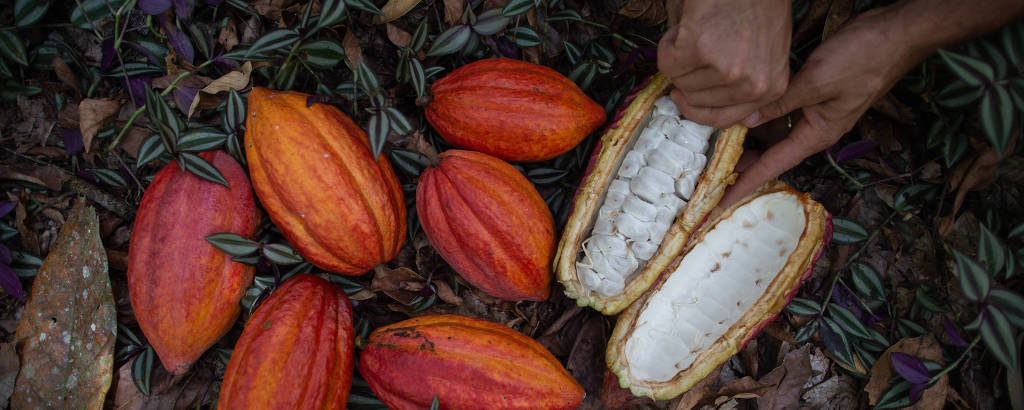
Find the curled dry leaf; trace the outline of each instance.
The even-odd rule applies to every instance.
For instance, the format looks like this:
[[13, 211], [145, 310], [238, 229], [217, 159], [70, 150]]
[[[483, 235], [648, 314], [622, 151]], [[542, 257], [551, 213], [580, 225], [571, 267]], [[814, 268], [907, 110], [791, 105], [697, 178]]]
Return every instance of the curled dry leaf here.
[[445, 302], [456, 306], [461, 305], [462, 301], [461, 297], [457, 296], [450, 286], [444, 281], [439, 279], [438, 279], [434, 279], [432, 282], [435, 286], [438, 297]]
[[411, 41], [412, 35], [398, 27], [390, 23], [385, 24], [386, 32], [388, 38], [395, 46], [400, 47], [404, 47], [409, 45]]
[[118, 113], [121, 107], [121, 102], [110, 98], [102, 99], [85, 99], [79, 103], [79, 116], [80, 126], [85, 152], [89, 153], [91, 146], [91, 142], [101, 127]]
[[23, 312], [15, 337], [21, 352], [22, 365], [11, 404], [14, 409], [40, 406], [65, 408], [72, 407], [102, 409], [105, 395], [111, 384], [116, 330], [114, 302], [108, 275], [106, 254], [101, 241], [98, 218], [94, 209], [85, 205], [85, 199], [79, 199], [33, 283], [32, 292]]
[[636, 19], [647, 25], [652, 26], [657, 25], [666, 20], [667, 16], [666, 2], [663, 0], [631, 0], [618, 10], [618, 14], [631, 18]]
[[146, 396], [138, 390], [134, 383], [131, 372], [133, 362], [129, 361], [119, 368], [113, 408], [118, 409], [130, 409], [163, 410], [197, 408], [204, 404], [211, 404], [215, 379], [214, 371], [207, 367], [201, 367], [191, 370], [188, 374], [177, 376], [172, 376], [159, 365], [154, 365], [151, 377], [151, 396]]
[[[890, 352], [901, 352], [922, 359], [942, 362], [942, 350], [936, 340], [930, 333], [919, 337], [903, 339], [888, 348], [885, 352], [880, 355], [871, 370], [871, 377], [864, 389], [868, 394], [870, 405], [877, 403], [882, 394], [889, 388], [889, 379], [896, 375], [890, 360]], [[947, 376], [943, 375], [935, 384], [925, 390], [920, 400], [912, 405], [909, 409], [943, 409], [949, 389]]]
[[240, 91], [248, 87], [251, 74], [253, 67], [251, 62], [247, 61], [238, 70], [230, 72], [214, 80], [202, 88], [192, 101], [188, 111], [188, 116], [191, 117], [199, 106], [200, 102], [204, 94], [211, 95], [230, 90], [232, 89]]
[[[987, 187], [995, 181], [999, 170], [1000, 162], [1000, 155], [990, 146], [986, 145], [980, 153], [976, 155], [974, 161], [962, 161], [955, 170], [949, 184], [950, 190], [958, 190], [950, 213], [942, 219], [939, 228], [940, 235], [946, 236], [950, 233], [954, 225], [959, 210], [963, 203], [966, 196], [970, 191]], [[1017, 138], [1012, 138], [1006, 148], [1006, 153], [1011, 153], [1015, 148]]]
[[218, 43], [222, 45], [227, 51], [231, 51], [239, 42], [237, 27], [235, 21], [231, 20], [223, 27], [221, 29], [218, 35]]
[[76, 90], [76, 91], [81, 96], [82, 91], [76, 74], [60, 56], [55, 56], [53, 61], [55, 73], [62, 83]]
[[420, 3], [420, 0], [389, 0], [381, 9], [382, 15], [375, 16], [373, 22], [376, 24], [386, 23], [394, 20], [404, 15], [413, 9], [416, 5]]
[[463, 13], [463, 0], [443, 0], [445, 8], [445, 22], [449, 27], [460, 23], [460, 20]]
[[419, 289], [422, 289], [424, 278], [409, 268], [403, 267], [392, 269], [380, 265], [374, 268], [374, 276], [371, 282], [370, 289], [374, 291], [379, 291], [384, 293], [393, 299], [405, 305], [409, 305], [418, 294], [412, 290], [414, 285], [418, 285]]
[[351, 30], [347, 30], [342, 42], [342, 45], [345, 52], [346, 63], [351, 70], [355, 71], [359, 62], [363, 60], [363, 55], [361, 47], [359, 44], [358, 39]]
[[786, 354], [782, 366], [776, 368], [759, 380], [763, 384], [774, 386], [763, 394], [757, 401], [757, 408], [765, 410], [799, 408], [803, 385], [813, 376], [810, 361], [810, 344], [805, 345]]

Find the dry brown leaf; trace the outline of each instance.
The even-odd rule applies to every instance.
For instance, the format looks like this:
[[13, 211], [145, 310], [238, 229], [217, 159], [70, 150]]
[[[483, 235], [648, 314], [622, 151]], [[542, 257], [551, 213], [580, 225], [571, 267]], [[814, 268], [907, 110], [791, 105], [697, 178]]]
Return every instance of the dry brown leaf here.
[[118, 146], [122, 150], [133, 158], [137, 158], [138, 152], [139, 149], [148, 136], [152, 135], [154, 133], [146, 128], [133, 126], [129, 130]]
[[622, 15], [626, 17], [636, 19], [646, 25], [651, 26], [658, 25], [667, 19], [667, 13], [665, 0], [631, 0], [618, 10], [618, 14]]
[[228, 24], [221, 28], [218, 34], [218, 43], [222, 45], [227, 51], [231, 51], [233, 47], [239, 44], [239, 40], [237, 30], [237, 26], [234, 20], [229, 20]]
[[15, 342], [6, 343], [0, 344], [0, 404], [6, 404], [10, 398], [14, 391], [16, 378], [19, 372], [20, 362], [15, 346]]
[[121, 107], [121, 102], [110, 98], [102, 99], [84, 99], [79, 105], [79, 110], [80, 128], [85, 152], [90, 152], [91, 143], [93, 139], [103, 125], [114, 117], [119, 111]]
[[412, 284], [418, 284], [421, 290], [425, 279], [414, 271], [408, 268], [402, 267], [392, 269], [382, 266], [374, 267], [374, 276], [371, 282], [370, 290], [382, 292], [393, 299], [405, 305], [409, 305], [418, 293], [409, 290]]
[[435, 286], [438, 297], [445, 302], [451, 304], [458, 306], [462, 304], [462, 298], [456, 295], [450, 286], [445, 281], [438, 279], [434, 279], [432, 282]]
[[813, 375], [809, 357], [810, 343], [803, 346], [786, 354], [782, 366], [778, 367], [760, 379], [761, 383], [775, 387], [764, 393], [757, 401], [757, 408], [765, 410], [798, 408], [803, 386]]
[[409, 45], [412, 39], [412, 35], [398, 27], [390, 23], [385, 24], [386, 32], [388, 39], [395, 45], [399, 47], [405, 47]]
[[63, 83], [74, 89], [80, 96], [82, 92], [77, 76], [67, 63], [59, 56], [55, 56], [53, 62], [54, 66], [54, 70], [57, 76], [61, 81]]
[[[986, 145], [974, 161], [962, 161], [955, 171], [950, 181], [950, 190], [956, 189], [957, 193], [951, 211], [948, 216], [944, 217], [940, 224], [939, 231], [942, 236], [948, 235], [953, 227], [959, 210], [967, 194], [972, 190], [983, 189], [995, 182], [998, 173], [1000, 162], [998, 153], [990, 146]], [[1012, 138], [1006, 148], [1007, 153], [1013, 152], [1016, 142], [1016, 138]]]
[[210, 397], [215, 377], [212, 371], [206, 367], [194, 368], [184, 375], [172, 376], [159, 365], [153, 367], [151, 383], [151, 395], [147, 397], [140, 392], [134, 383], [131, 374], [132, 361], [128, 361], [117, 370], [119, 375], [114, 398], [114, 408], [118, 410], [134, 409], [155, 410], [164, 410], [198, 408]]
[[812, 1], [809, 8], [802, 21], [799, 27], [797, 27], [793, 35], [792, 44], [802, 44], [808, 40], [811, 36], [817, 36], [821, 32], [816, 30], [821, 28], [827, 15], [830, 5], [830, 1]]
[[891, 93], [887, 93], [883, 97], [872, 104], [871, 108], [879, 112], [892, 119], [904, 124], [912, 124], [916, 117], [912, 109], [901, 101]]
[[450, 27], [459, 24], [463, 13], [463, 0], [443, 0], [445, 8], [445, 22]]
[[188, 112], [189, 119], [193, 115], [204, 93], [211, 95], [230, 90], [242, 90], [248, 87], [251, 74], [253, 67], [251, 62], [247, 61], [238, 70], [230, 72], [214, 80], [198, 91], [195, 97], [191, 103]]
[[717, 380], [722, 370], [722, 366], [720, 365], [702, 380], [695, 385], [681, 396], [675, 400], [674, 406], [669, 406], [675, 410], [687, 410], [695, 408], [699, 403], [710, 401], [717, 395], [709, 389]]
[[412, 10], [415, 6], [419, 4], [421, 0], [389, 0], [381, 9], [382, 15], [375, 16], [373, 22], [377, 24], [387, 23], [397, 19]]
[[15, 409], [41, 406], [65, 408], [102, 408], [105, 395], [111, 384], [116, 330], [114, 301], [108, 274], [106, 254], [101, 240], [98, 218], [94, 209], [85, 205], [85, 199], [79, 198], [34, 281], [31, 295], [25, 308], [15, 336], [21, 355], [22, 363], [11, 404]]
[[347, 30], [342, 42], [342, 45], [346, 55], [346, 62], [351, 70], [355, 71], [359, 62], [363, 60], [363, 55], [361, 47], [359, 44], [358, 39], [351, 30]]
[[[888, 348], [885, 352], [880, 355], [871, 370], [871, 377], [864, 389], [868, 394], [870, 404], [874, 405], [885, 391], [889, 388], [889, 379], [896, 375], [891, 365], [890, 354], [894, 352], [901, 352], [922, 359], [930, 360], [942, 363], [942, 350], [936, 340], [930, 333], [919, 337], [902, 339]], [[924, 391], [921, 399], [909, 408], [922, 410], [927, 409], [942, 409], [945, 403], [948, 392], [948, 377], [944, 374], [936, 383]]]

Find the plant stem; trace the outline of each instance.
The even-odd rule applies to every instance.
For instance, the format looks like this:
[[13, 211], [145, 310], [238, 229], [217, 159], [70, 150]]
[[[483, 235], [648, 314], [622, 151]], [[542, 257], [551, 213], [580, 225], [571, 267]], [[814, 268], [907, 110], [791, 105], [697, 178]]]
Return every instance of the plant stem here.
[[928, 383], [929, 385], [936, 382], [939, 378], [958, 366], [959, 364], [973, 348], [981, 339], [981, 335], [979, 334], [974, 338], [970, 344], [958, 358], [952, 363], [931, 377]]
[[825, 152], [825, 155], [832, 167], [838, 171], [843, 177], [851, 181], [855, 186], [859, 190], [864, 188], [864, 184], [863, 184], [855, 179], [850, 175], [841, 167], [838, 164], [833, 158], [829, 152]]

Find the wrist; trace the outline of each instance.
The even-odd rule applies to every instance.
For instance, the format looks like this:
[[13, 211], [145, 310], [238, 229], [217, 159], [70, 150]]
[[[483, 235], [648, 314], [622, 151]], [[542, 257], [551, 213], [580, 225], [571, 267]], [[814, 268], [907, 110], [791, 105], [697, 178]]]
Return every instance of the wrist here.
[[939, 48], [947, 47], [988, 33], [1024, 14], [1024, 2], [1017, 0], [988, 0], [980, 2], [974, 2], [958, 0], [905, 0], [876, 11], [886, 15], [886, 34], [895, 41], [902, 43], [906, 53], [915, 57], [919, 62]]

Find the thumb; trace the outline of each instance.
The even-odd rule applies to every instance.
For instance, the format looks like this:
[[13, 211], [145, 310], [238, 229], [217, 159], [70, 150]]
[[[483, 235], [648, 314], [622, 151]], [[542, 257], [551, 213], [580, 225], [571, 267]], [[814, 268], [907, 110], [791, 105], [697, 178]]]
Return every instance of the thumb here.
[[797, 73], [790, 82], [789, 86], [783, 95], [777, 99], [764, 105], [741, 121], [744, 125], [751, 128], [780, 117], [803, 107], [825, 101], [824, 92], [811, 84], [805, 71]]

